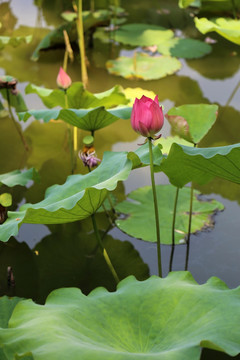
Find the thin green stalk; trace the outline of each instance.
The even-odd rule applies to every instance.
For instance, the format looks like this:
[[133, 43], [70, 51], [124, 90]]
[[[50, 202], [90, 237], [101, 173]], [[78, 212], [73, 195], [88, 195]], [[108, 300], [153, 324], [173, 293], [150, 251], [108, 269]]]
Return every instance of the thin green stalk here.
[[229, 105], [231, 102], [233, 98], [238, 90], [240, 86], [240, 81], [239, 81], [233, 90], [228, 99], [223, 109], [218, 118], [218, 122], [219, 121], [221, 117], [222, 117], [227, 106], [229, 106]]
[[6, 88], [7, 99], [8, 105], [8, 109], [10, 116], [11, 120], [12, 120], [15, 127], [19, 135], [24, 146], [26, 151], [30, 150], [29, 149], [29, 148], [23, 135], [21, 130], [19, 128], [14, 118], [12, 111], [10, 101], [10, 97], [9, 90], [10, 89]]
[[82, 0], [78, 0], [78, 10], [77, 25], [78, 39], [78, 43], [80, 51], [81, 65], [81, 67], [82, 81], [85, 88], [88, 82], [88, 78], [86, 64], [85, 50], [84, 35], [83, 21], [82, 12]]
[[192, 214], [193, 196], [193, 192], [194, 188], [193, 187], [193, 183], [191, 183], [190, 203], [189, 216], [188, 233], [186, 244], [187, 244], [186, 253], [185, 266], [185, 270], [189, 269], [188, 268], [189, 255], [190, 249], [190, 244], [191, 228]]
[[173, 271], [172, 270], [173, 259], [174, 255], [175, 247], [175, 231], [176, 213], [177, 205], [179, 192], [179, 188], [177, 186], [176, 192], [174, 206], [173, 216], [172, 227], [172, 243], [170, 259], [169, 268], [169, 272]]
[[[191, 183], [190, 201], [189, 215], [188, 232], [186, 243], [187, 244], [186, 253], [185, 266], [185, 270], [189, 269], [188, 268], [189, 257], [190, 247], [191, 228], [192, 216], [193, 198], [193, 192], [194, 190], [193, 183]], [[198, 146], [196, 145], [198, 144], [194, 144], [194, 147]]]
[[152, 145], [151, 138], [148, 138], [149, 149], [150, 165], [151, 178], [153, 197], [154, 202], [155, 218], [156, 226], [157, 246], [158, 266], [158, 272], [160, 277], [162, 277], [162, 273], [161, 256], [161, 252], [160, 233], [159, 216], [158, 209], [157, 198], [155, 182], [154, 176], [153, 159]]
[[104, 258], [117, 284], [119, 283], [119, 278], [114, 268], [106, 250], [104, 246], [100, 235], [97, 226], [95, 216], [93, 213], [91, 216], [95, 235], [98, 243], [102, 250]]
[[235, 0], [231, 0], [232, 5], [233, 15], [234, 19], [237, 19], [237, 13], [236, 9]]
[[[74, 172], [75, 166], [75, 162], [73, 148], [73, 132], [72, 127], [69, 123], [68, 126], [68, 138], [70, 154], [71, 167], [72, 175]], [[68, 109], [68, 103], [67, 92], [68, 91], [64, 90], [65, 104], [65, 108]]]

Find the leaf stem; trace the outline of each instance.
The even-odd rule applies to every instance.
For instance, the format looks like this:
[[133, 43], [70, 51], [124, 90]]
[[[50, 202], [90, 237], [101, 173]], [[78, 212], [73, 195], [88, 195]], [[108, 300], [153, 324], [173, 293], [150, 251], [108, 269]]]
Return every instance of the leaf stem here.
[[15, 127], [20, 137], [26, 151], [29, 151], [29, 148], [23, 135], [21, 130], [19, 128], [17, 124], [13, 115], [10, 102], [10, 97], [9, 90], [10, 89], [6, 88], [6, 92], [8, 105], [8, 109], [10, 116], [11, 120], [12, 120]]
[[175, 247], [175, 228], [176, 216], [176, 212], [178, 200], [179, 193], [179, 189], [177, 186], [176, 191], [174, 206], [173, 216], [172, 227], [172, 243], [170, 259], [169, 268], [169, 272], [173, 271], [172, 270], [173, 259], [174, 255]]
[[104, 258], [116, 282], [117, 285], [119, 282], [119, 278], [114, 268], [107, 252], [104, 246], [100, 235], [97, 226], [95, 216], [94, 214], [91, 215], [92, 221], [92, 222], [94, 230], [95, 236], [102, 250]]
[[162, 277], [162, 273], [161, 256], [161, 251], [160, 234], [159, 215], [158, 209], [157, 198], [155, 182], [154, 176], [153, 159], [152, 143], [151, 140], [152, 140], [149, 136], [148, 140], [149, 148], [150, 166], [151, 178], [153, 197], [154, 202], [155, 218], [156, 227], [157, 247], [158, 265], [158, 269], [159, 277]]

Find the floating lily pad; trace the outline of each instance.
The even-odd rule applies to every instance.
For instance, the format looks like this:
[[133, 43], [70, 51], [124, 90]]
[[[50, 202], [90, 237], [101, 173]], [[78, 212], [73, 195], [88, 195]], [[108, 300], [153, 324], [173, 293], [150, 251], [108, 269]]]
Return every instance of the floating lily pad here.
[[114, 32], [114, 36], [115, 41], [125, 44], [128, 44], [134, 46], [146, 46], [157, 45], [162, 42], [168, 40], [172, 38], [174, 34], [172, 30], [168, 30], [163, 27], [147, 24], [127, 24], [122, 26]]
[[[96, 94], [93, 94], [86, 90], [81, 82], [74, 82], [71, 87], [67, 89], [66, 94], [67, 92], [68, 106], [69, 108], [78, 109], [94, 108], [96, 107], [103, 106], [106, 108], [116, 107], [117, 105], [129, 103], [124, 94], [121, 86], [117, 85], [110, 89], [104, 92]], [[57, 89], [48, 89], [31, 84], [28, 84], [25, 90], [26, 94], [32, 93], [36, 93], [40, 97], [44, 104], [47, 108], [52, 108], [58, 106], [65, 108], [66, 103], [64, 91]]]
[[236, 20], [223, 18], [218, 18], [214, 20], [211, 21], [206, 18], [200, 18], [200, 19], [196, 17], [194, 20], [195, 20], [195, 24], [197, 28], [201, 33], [205, 34], [209, 32], [215, 31], [216, 32], [228, 40], [236, 44], [240, 45], [240, 20]]
[[[143, 187], [132, 192], [127, 196], [131, 201], [126, 200], [116, 206], [116, 210], [126, 216], [126, 218], [116, 220], [116, 224], [121, 230], [134, 237], [151, 242], [156, 242], [156, 232], [152, 191], [152, 187]], [[159, 216], [161, 231], [161, 244], [172, 244], [172, 234], [171, 230], [176, 189], [173, 185], [159, 185], [156, 186], [158, 202]], [[192, 224], [191, 229], [192, 233], [211, 227], [213, 224], [211, 217], [217, 210], [223, 210], [223, 205], [215, 200], [207, 201], [201, 201], [196, 198], [201, 193], [194, 191], [193, 209]], [[177, 213], [175, 228], [175, 240], [177, 244], [183, 239], [188, 232], [189, 213], [190, 187], [181, 189], [179, 195]]]
[[141, 53], [137, 53], [135, 58], [131, 58], [122, 56], [115, 60], [110, 60], [105, 64], [110, 74], [118, 75], [128, 79], [132, 79], [137, 78], [145, 80], [150, 80], [163, 78], [176, 72], [182, 67], [180, 61], [175, 58], [168, 56], [160, 56], [152, 57]]
[[218, 111], [218, 105], [200, 104], [191, 104], [189, 105], [184, 105], [170, 109], [167, 114], [166, 117], [171, 125], [175, 134], [178, 135], [188, 141], [197, 144], [208, 132], [215, 122], [217, 117]]
[[163, 279], [154, 276], [140, 283], [133, 277], [129, 277], [119, 283], [117, 292], [109, 293], [103, 288], [98, 288], [86, 297], [78, 289], [72, 288], [60, 289], [52, 292], [44, 306], [37, 305], [30, 300], [24, 300], [17, 305], [9, 323], [9, 328], [0, 330], [0, 336], [4, 353], [11, 359], [20, 355], [31, 355], [38, 360], [66, 360], [90, 360], [94, 359], [103, 360], [115, 359], [120, 360], [148, 360], [152, 358], [167, 360], [199, 360], [201, 355], [201, 348], [208, 348], [223, 351], [234, 357], [240, 350], [239, 320], [240, 314], [240, 288], [230, 290], [220, 279], [212, 278], [205, 284], [200, 286], [195, 282], [190, 273], [184, 272], [176, 272]]
[[210, 53], [212, 49], [212, 47], [208, 44], [199, 40], [194, 39], [182, 38], [174, 38], [169, 41], [158, 45], [158, 51], [163, 54], [166, 55], [170, 55], [174, 57], [184, 58], [189, 59], [199, 58], [204, 56]]
[[4, 48], [6, 45], [10, 45], [14, 47], [16, 47], [21, 44], [24, 43], [28, 44], [29, 43], [31, 42], [32, 38], [32, 36], [30, 35], [28, 36], [20, 36], [16, 37], [0, 36], [0, 50]]
[[37, 120], [43, 119], [46, 123], [52, 120], [62, 120], [72, 125], [84, 130], [91, 131], [95, 131], [103, 128], [111, 124], [119, 119], [130, 119], [132, 108], [130, 107], [119, 107], [106, 111], [104, 107], [99, 107], [94, 109], [82, 109], [78, 110], [74, 109], [67, 109], [59, 110], [55, 109], [49, 110], [30, 110], [26, 112], [22, 113], [18, 113], [19, 119], [23, 121], [27, 121], [29, 117], [33, 116]]
[[177, 187], [181, 187], [191, 181], [194, 181], [199, 184], [204, 184], [216, 176], [235, 183], [240, 184], [240, 143], [228, 146], [205, 148], [196, 148], [180, 145], [173, 143], [167, 158], [162, 160], [161, 169], [168, 177], [171, 183]]
[[0, 186], [3, 184], [9, 186], [7, 187], [12, 187], [18, 185], [20, 185], [25, 186], [30, 180], [39, 181], [39, 177], [38, 174], [34, 168], [32, 168], [30, 169], [25, 171], [15, 170], [11, 172], [3, 174], [0, 174]]

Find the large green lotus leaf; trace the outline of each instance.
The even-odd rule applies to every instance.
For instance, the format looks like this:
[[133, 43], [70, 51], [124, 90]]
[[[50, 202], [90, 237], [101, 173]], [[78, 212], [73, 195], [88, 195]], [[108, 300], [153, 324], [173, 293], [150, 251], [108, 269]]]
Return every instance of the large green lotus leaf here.
[[125, 360], [136, 359], [147, 360], [151, 359], [172, 360], [200, 360], [201, 348], [208, 348], [222, 351], [234, 356], [240, 352], [239, 318], [240, 314], [240, 288], [230, 290], [219, 278], [211, 278], [205, 285], [198, 285], [189, 272], [176, 272], [170, 274], [164, 279], [154, 276], [142, 282], [137, 281], [132, 275], [119, 283], [117, 292], [109, 293], [103, 288], [98, 288], [86, 297], [76, 288], [59, 289], [51, 293], [44, 306], [37, 305], [30, 300], [24, 300], [17, 305], [9, 323], [9, 328], [0, 330], [0, 338], [4, 345], [4, 353], [12, 359], [18, 355], [32, 354], [35, 360], [68, 360]]
[[110, 74], [118, 75], [128, 79], [132, 79], [137, 78], [146, 80], [150, 80], [162, 78], [172, 74], [179, 70], [181, 67], [180, 61], [175, 58], [168, 56], [160, 56], [152, 57], [141, 53], [137, 53], [136, 58], [124, 57], [125, 56], [120, 57], [115, 60], [110, 60], [105, 64]]
[[[82, 82], [74, 82], [71, 86], [67, 91], [68, 105], [69, 108], [78, 109], [85, 108], [92, 108], [102, 106], [106, 108], [129, 103], [125, 96], [121, 87], [122, 86], [117, 85], [111, 89], [102, 93], [97, 94], [93, 94], [88, 91], [84, 89]], [[56, 90], [48, 89], [31, 84], [28, 84], [25, 90], [26, 94], [32, 93], [36, 93], [40, 97], [44, 104], [47, 108], [52, 108], [58, 106], [65, 108], [65, 96], [64, 91], [60, 90]]]
[[8, 218], [0, 227], [0, 241], [7, 241], [10, 236], [14, 236], [18, 233], [18, 229], [22, 223], [30, 223], [51, 224], [66, 223], [84, 219], [96, 212], [101, 205], [107, 195], [107, 191], [111, 191], [115, 189], [119, 181], [126, 180], [132, 168], [132, 162], [127, 157], [127, 153], [123, 152], [115, 153], [107, 151], [104, 155], [103, 160], [99, 167], [90, 173], [83, 175], [73, 175], [69, 176], [63, 185], [54, 185], [47, 189], [44, 200], [34, 204], [25, 204], [19, 208], [19, 212], [8, 212]]
[[160, 166], [162, 171], [168, 176], [171, 183], [177, 187], [181, 187], [191, 181], [193, 181], [201, 185], [207, 182], [216, 176], [235, 183], [240, 184], [240, 143], [232, 145], [219, 147], [207, 148], [196, 148], [179, 145], [174, 143], [167, 158], [163, 160]]
[[92, 131], [98, 130], [103, 128], [111, 124], [119, 119], [130, 119], [132, 108], [130, 107], [118, 107], [114, 109], [107, 110], [103, 107], [99, 107], [94, 109], [82, 109], [78, 110], [74, 109], [66, 109], [60, 110], [56, 109], [46, 110], [30, 110], [26, 112], [18, 114], [20, 120], [25, 121], [32, 116], [37, 120], [43, 119], [45, 123], [51, 120], [62, 120], [66, 122], [83, 130]]
[[218, 18], [214, 20], [211, 21], [206, 18], [200, 18], [200, 19], [196, 17], [194, 20], [195, 20], [195, 24], [197, 28], [201, 33], [205, 34], [209, 32], [215, 31], [216, 32], [228, 40], [236, 44], [240, 45], [240, 20], [236, 20], [223, 18]]
[[14, 47], [15, 47], [23, 43], [25, 43], [27, 44], [31, 42], [32, 38], [32, 36], [30, 35], [28, 36], [20, 36], [16, 37], [0, 36], [0, 50], [4, 48], [6, 45], [10, 45]]
[[172, 108], [169, 110], [166, 116], [173, 129], [174, 133], [178, 135], [188, 141], [192, 142], [196, 144], [200, 142], [202, 138], [206, 135], [215, 122], [217, 117], [218, 111], [218, 105], [200, 104], [190, 104]]
[[[72, 224], [67, 226], [58, 225], [55, 233], [48, 236], [39, 243], [34, 250], [38, 251], [38, 256], [36, 256], [36, 263], [39, 276], [38, 283], [39, 293], [38, 302], [44, 302], [51, 291], [58, 288], [74, 286], [80, 288], [83, 293], [87, 294], [98, 286], [103, 286], [113, 292], [116, 288], [116, 283], [104, 259], [101, 251], [98, 247], [94, 233], [89, 234], [73, 231]], [[149, 270], [147, 265], [143, 261], [130, 242], [113, 239], [110, 235], [104, 237], [103, 242], [120, 280], [130, 275], [136, 276], [138, 280], [143, 280], [149, 277]], [[79, 227], [79, 223], [76, 223], [76, 227]]]
[[0, 297], [0, 327], [2, 328], [6, 328], [8, 327], [8, 323], [14, 309], [18, 302], [22, 300], [23, 299], [18, 297], [10, 298], [6, 297], [8, 296], [2, 296], [4, 297]]
[[156, 45], [164, 41], [168, 40], [172, 38], [174, 34], [172, 30], [168, 30], [162, 27], [154, 25], [144, 24], [127, 24], [122, 26], [114, 32], [114, 37], [115, 41], [125, 44], [128, 44], [134, 46], [147, 46]]
[[[116, 224], [121, 230], [134, 237], [151, 242], [156, 242], [156, 232], [153, 203], [152, 188], [148, 186], [136, 190], [127, 195], [130, 200], [126, 200], [116, 206], [117, 211], [125, 215], [125, 219], [117, 219]], [[161, 231], [161, 244], [172, 244], [172, 225], [173, 211], [176, 192], [176, 188], [171, 185], [156, 185], [158, 202], [159, 216]], [[201, 193], [194, 191], [192, 224], [191, 229], [192, 233], [211, 227], [212, 223], [211, 215], [218, 210], [223, 210], [223, 205], [215, 200], [207, 201], [201, 201], [196, 198]], [[177, 215], [175, 227], [175, 240], [177, 244], [188, 232], [189, 213], [190, 187], [182, 188], [179, 194], [177, 209]]]
[[18, 185], [20, 185], [25, 186], [30, 180], [39, 181], [39, 177], [38, 174], [34, 168], [31, 168], [31, 169], [24, 171], [16, 170], [8, 173], [2, 174], [0, 174], [0, 186], [3, 185], [3, 184], [9, 186], [7, 187], [12, 187]]

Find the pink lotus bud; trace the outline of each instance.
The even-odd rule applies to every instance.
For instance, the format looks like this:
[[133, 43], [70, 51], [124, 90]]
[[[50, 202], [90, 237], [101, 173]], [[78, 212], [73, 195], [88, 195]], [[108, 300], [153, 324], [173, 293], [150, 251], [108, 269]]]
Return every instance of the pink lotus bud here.
[[57, 85], [61, 88], [65, 90], [69, 88], [71, 86], [72, 82], [71, 78], [68, 75], [64, 70], [61, 66], [57, 77]]
[[158, 97], [157, 95], [154, 100], [153, 100], [143, 95], [141, 99], [135, 99], [131, 116], [131, 124], [133, 129], [138, 133], [145, 137], [149, 137], [154, 138], [155, 134], [160, 131], [163, 125], [164, 121], [164, 117], [162, 109], [163, 108], [159, 106]]

